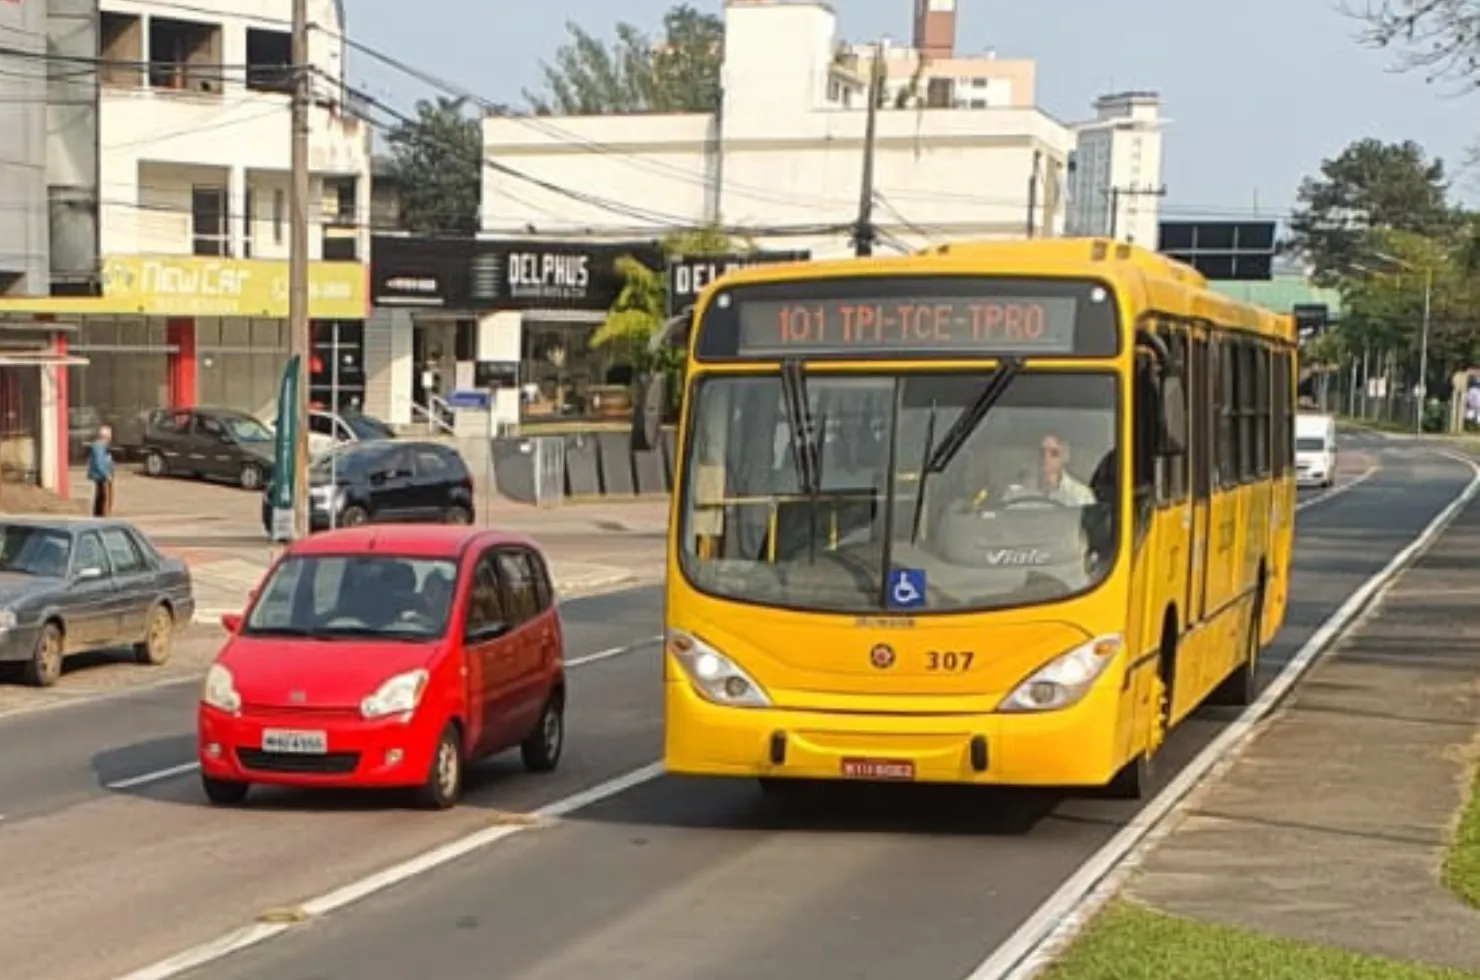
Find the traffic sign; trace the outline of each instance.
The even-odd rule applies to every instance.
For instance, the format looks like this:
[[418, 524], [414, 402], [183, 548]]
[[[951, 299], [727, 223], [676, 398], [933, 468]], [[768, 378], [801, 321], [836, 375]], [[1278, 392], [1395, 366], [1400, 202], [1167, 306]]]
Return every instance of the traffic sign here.
[[491, 401], [487, 391], [471, 390], [457, 390], [450, 392], [446, 399], [447, 404], [454, 409], [478, 409], [485, 410], [489, 408]]

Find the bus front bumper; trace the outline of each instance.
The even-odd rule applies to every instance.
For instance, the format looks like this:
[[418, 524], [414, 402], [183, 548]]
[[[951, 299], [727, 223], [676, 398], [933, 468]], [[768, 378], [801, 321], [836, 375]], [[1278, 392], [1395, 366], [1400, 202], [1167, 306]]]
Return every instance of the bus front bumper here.
[[1022, 786], [1083, 787], [1106, 785], [1122, 765], [1118, 719], [1121, 692], [1113, 685], [1098, 687], [1081, 703], [1060, 711], [1035, 714], [914, 715], [852, 714], [785, 709], [734, 708], [715, 705], [698, 696], [684, 678], [666, 682], [664, 767], [672, 774], [829, 780], [900, 781]]

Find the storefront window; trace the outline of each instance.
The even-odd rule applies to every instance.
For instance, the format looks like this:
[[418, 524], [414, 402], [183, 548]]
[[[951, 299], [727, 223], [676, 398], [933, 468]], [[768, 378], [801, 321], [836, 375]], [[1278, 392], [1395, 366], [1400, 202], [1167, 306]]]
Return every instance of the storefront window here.
[[[42, 396], [41, 372], [47, 369], [29, 365], [0, 366], [0, 478], [7, 482], [39, 483]], [[0, 353], [20, 352], [32, 356], [46, 349], [47, 342], [18, 337], [0, 339]]]
[[72, 352], [89, 360], [88, 365], [69, 367], [69, 420], [73, 425], [69, 449], [75, 460], [99, 425], [111, 425], [116, 445], [126, 450], [139, 444], [148, 412], [169, 403], [169, 361], [176, 348], [166, 343], [166, 328], [163, 318], [121, 317], [87, 317], [72, 345]]
[[619, 351], [603, 348], [592, 348], [589, 342], [599, 324], [542, 320], [526, 314], [524, 318], [520, 370], [522, 418], [526, 421], [559, 418], [601, 418], [619, 412], [624, 418], [628, 409], [620, 402], [628, 397], [631, 373]]
[[340, 412], [363, 411], [366, 381], [364, 363], [364, 322], [356, 320], [314, 320], [311, 324], [313, 340], [310, 362], [309, 399], [311, 406], [326, 409], [334, 404]]
[[272, 417], [282, 373], [288, 358], [287, 323], [281, 319], [200, 317], [196, 319], [197, 368], [197, 402], [202, 405], [235, 409], [264, 418]]

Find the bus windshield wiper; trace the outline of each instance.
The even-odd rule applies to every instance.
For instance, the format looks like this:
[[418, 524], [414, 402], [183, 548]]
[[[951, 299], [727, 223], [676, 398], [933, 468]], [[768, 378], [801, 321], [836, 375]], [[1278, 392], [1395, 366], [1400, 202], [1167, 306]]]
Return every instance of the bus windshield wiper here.
[[976, 399], [961, 414], [943, 436], [940, 443], [929, 457], [921, 475], [921, 492], [923, 488], [925, 474], [940, 474], [947, 468], [992, 408], [1005, 392], [1012, 381], [1022, 370], [1022, 360], [1014, 358], [1005, 358]]
[[937, 403], [932, 401], [930, 413], [928, 417], [922, 453], [921, 467], [918, 479], [911, 524], [911, 545], [917, 544], [920, 534], [925, 496], [925, 487], [928, 475], [927, 469], [933, 456], [934, 438], [937, 416]]
[[1022, 362], [1017, 359], [1004, 359], [973, 403], [967, 407], [943, 436], [939, 446], [932, 448], [938, 407], [932, 402], [924, 443], [922, 467], [918, 479], [912, 517], [911, 544], [917, 544], [921, 528], [926, 487], [929, 476], [944, 471], [995, 404], [1005, 392], [1013, 379], [1022, 370]]
[[792, 453], [797, 472], [801, 493], [815, 497], [820, 491], [820, 457], [818, 439], [811, 416], [803, 362], [798, 359], [789, 359], [781, 363], [781, 376], [783, 403], [792, 442]]

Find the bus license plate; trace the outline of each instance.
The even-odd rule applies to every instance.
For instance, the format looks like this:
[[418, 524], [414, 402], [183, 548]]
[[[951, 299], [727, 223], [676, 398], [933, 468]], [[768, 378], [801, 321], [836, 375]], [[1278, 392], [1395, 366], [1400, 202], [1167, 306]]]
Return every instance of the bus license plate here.
[[325, 754], [327, 750], [327, 733], [323, 731], [311, 731], [272, 729], [264, 729], [262, 736], [262, 751], [295, 754]]
[[845, 779], [908, 781], [915, 779], [915, 766], [912, 761], [902, 760], [868, 759], [848, 758], [841, 761], [841, 774]]

